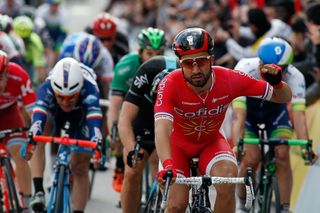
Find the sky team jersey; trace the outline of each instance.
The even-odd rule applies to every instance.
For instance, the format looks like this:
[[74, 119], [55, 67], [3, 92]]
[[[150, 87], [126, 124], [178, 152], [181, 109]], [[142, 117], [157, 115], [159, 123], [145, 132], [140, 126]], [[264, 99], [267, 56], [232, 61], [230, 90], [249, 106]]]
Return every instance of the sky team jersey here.
[[9, 71], [7, 85], [4, 91], [0, 96], [0, 110], [7, 108], [17, 103], [17, 102], [20, 97], [22, 101], [24, 106], [28, 112], [31, 111], [35, 101], [36, 97], [34, 90], [33, 92], [31, 81], [26, 71], [25, 71], [18, 65], [14, 63], [10, 62], [8, 66]]
[[132, 53], [125, 56], [116, 64], [114, 72], [114, 77], [111, 84], [112, 94], [113, 95], [123, 96], [124, 97], [128, 90], [134, 79], [133, 78], [136, 72], [142, 63], [140, 57], [138, 53]]
[[[88, 80], [86, 76], [82, 90], [81, 88], [79, 99], [74, 109], [69, 113], [63, 113], [56, 100], [50, 81], [50, 75], [46, 81], [42, 84], [38, 90], [38, 97], [33, 111], [32, 126], [30, 130], [37, 135], [41, 134], [44, 128], [46, 121], [48, 113], [55, 117], [62, 113], [66, 114], [71, 114], [76, 111], [76, 119], [81, 122], [86, 122], [88, 130], [86, 134], [88, 139], [92, 140], [94, 138], [101, 138], [100, 131], [101, 126], [102, 122], [102, 116], [101, 109], [99, 105], [99, 91], [97, 85], [90, 80]], [[75, 121], [70, 120], [71, 123]]]
[[178, 66], [177, 61], [175, 57], [155, 56], [148, 60], [140, 66], [134, 77], [133, 83], [130, 88], [125, 97], [125, 101], [129, 102], [139, 107], [139, 111], [137, 117], [133, 123], [133, 127], [136, 132], [143, 132], [143, 129], [148, 129], [153, 141], [154, 133], [154, 109], [153, 104], [151, 99], [150, 101], [150, 92], [152, 85], [153, 80], [156, 75], [165, 69], [170, 70], [176, 69]]
[[[306, 91], [305, 80], [303, 74], [296, 68], [292, 65], [288, 65], [288, 66], [283, 72], [283, 76], [282, 80], [288, 84], [292, 91], [292, 101], [291, 99], [292, 107], [292, 111], [304, 111], [306, 107], [305, 104], [305, 89]], [[263, 79], [260, 75], [259, 66], [259, 58], [246, 58], [248, 59], [243, 59], [239, 61], [234, 69], [245, 73], [257, 79]], [[241, 96], [234, 101], [233, 106], [236, 107], [245, 108], [246, 98]], [[262, 101], [257, 99], [257, 103]], [[278, 104], [270, 103], [274, 106]], [[271, 107], [266, 107], [269, 108]]]
[[273, 93], [273, 88], [265, 81], [259, 81], [243, 73], [233, 70], [216, 66], [212, 66], [212, 72], [213, 84], [208, 92], [204, 94], [198, 95], [189, 87], [184, 78], [181, 69], [172, 72], [165, 77], [160, 83], [158, 87], [158, 91], [157, 100], [155, 104], [155, 122], [159, 119], [167, 119], [173, 122], [173, 131], [171, 137], [181, 138], [181, 141], [200, 142], [212, 142], [219, 134], [219, 130], [224, 119], [226, 111], [231, 101], [238, 96], [251, 96], [258, 97], [263, 99], [270, 100]]

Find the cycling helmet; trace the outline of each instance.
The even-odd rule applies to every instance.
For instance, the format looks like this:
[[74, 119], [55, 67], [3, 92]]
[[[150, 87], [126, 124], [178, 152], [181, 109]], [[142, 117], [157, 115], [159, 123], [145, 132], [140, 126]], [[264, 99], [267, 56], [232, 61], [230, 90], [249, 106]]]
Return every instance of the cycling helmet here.
[[2, 74], [6, 72], [7, 71], [7, 67], [9, 63], [9, 59], [7, 55], [4, 51], [0, 50], [0, 74]]
[[160, 29], [149, 27], [150, 28], [146, 28], [141, 31], [138, 36], [138, 42], [141, 49], [162, 49], [165, 47], [166, 43], [166, 39], [164, 33], [164, 31]]
[[12, 18], [7, 15], [0, 15], [0, 31], [2, 31], [6, 33], [9, 33], [11, 31], [12, 27], [12, 20], [13, 22]]
[[92, 28], [93, 32], [94, 35], [98, 37], [102, 37], [115, 38], [116, 34], [116, 30], [117, 26], [111, 15], [108, 14], [110, 13], [102, 13], [94, 20]]
[[100, 59], [101, 45], [99, 40], [94, 36], [89, 34], [85, 34], [84, 36], [81, 36], [81, 38], [77, 40], [73, 51], [73, 57], [78, 61], [82, 63], [91, 68], [95, 68], [97, 66]]
[[64, 58], [57, 62], [52, 71], [50, 80], [51, 86], [55, 93], [57, 93], [64, 96], [70, 96], [76, 93], [80, 92], [83, 86], [84, 78], [81, 69], [80, 65], [75, 59], [68, 57], [69, 58]]
[[189, 28], [180, 32], [175, 38], [173, 43], [173, 47], [172, 47], [176, 55], [180, 58], [184, 55], [192, 54], [200, 52], [207, 51], [211, 56], [213, 53], [214, 43], [212, 38], [211, 37], [208, 32], [201, 28]]
[[292, 61], [294, 56], [292, 48], [289, 43], [282, 39], [280, 38], [274, 37], [272, 38], [266, 38], [262, 40], [259, 46], [258, 51], [258, 55], [261, 61], [265, 64], [290, 65]]
[[175, 69], [165, 69], [159, 73], [154, 77], [151, 88], [150, 93], [150, 99], [152, 102], [154, 104], [156, 100], [157, 96], [157, 94], [158, 86], [161, 80], [173, 70]]
[[63, 1], [61, 0], [47, 0], [47, 3], [50, 4], [59, 4]]
[[13, 21], [13, 28], [16, 33], [22, 38], [27, 38], [31, 35], [34, 26], [32, 21], [29, 17], [25, 16], [17, 16]]

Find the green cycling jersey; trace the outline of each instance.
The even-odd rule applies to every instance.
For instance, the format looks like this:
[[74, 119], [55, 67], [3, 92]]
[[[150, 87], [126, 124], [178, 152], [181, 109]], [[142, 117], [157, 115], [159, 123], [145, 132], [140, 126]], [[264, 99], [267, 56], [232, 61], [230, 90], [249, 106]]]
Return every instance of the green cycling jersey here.
[[113, 95], [125, 96], [131, 85], [133, 80], [133, 78], [136, 72], [142, 63], [141, 59], [138, 53], [130, 53], [122, 58], [115, 66], [114, 75], [111, 86], [112, 94]]

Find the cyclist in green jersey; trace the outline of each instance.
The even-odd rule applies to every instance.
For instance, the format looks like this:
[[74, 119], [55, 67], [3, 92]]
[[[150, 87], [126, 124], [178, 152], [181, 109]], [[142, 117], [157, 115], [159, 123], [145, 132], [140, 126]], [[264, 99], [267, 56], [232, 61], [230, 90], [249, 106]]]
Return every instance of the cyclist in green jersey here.
[[[149, 27], [141, 31], [138, 36], [138, 40], [140, 48], [137, 52], [130, 53], [126, 55], [116, 64], [114, 73], [114, 77], [112, 81], [111, 88], [110, 104], [107, 115], [108, 123], [108, 129], [111, 136], [112, 130], [113, 123], [117, 123], [121, 106], [124, 100], [124, 98], [133, 80], [133, 78], [140, 65], [145, 61], [156, 55], [163, 55], [166, 43], [165, 35], [163, 30]], [[112, 145], [115, 150], [116, 154], [116, 168], [114, 173], [114, 177], [112, 185], [115, 191], [120, 192], [122, 187], [124, 172], [124, 164], [122, 152], [123, 147], [120, 141], [112, 141], [112, 136], [110, 139]], [[142, 78], [140, 80], [142, 81], [147, 80]]]
[[25, 16], [17, 16], [13, 21], [13, 30], [23, 39], [25, 47], [25, 52], [23, 55], [23, 66], [26, 70], [36, 85], [44, 81], [47, 75], [46, 66], [46, 60], [44, 52], [44, 47], [40, 37], [37, 33], [33, 32], [34, 25], [32, 21], [29, 17]]

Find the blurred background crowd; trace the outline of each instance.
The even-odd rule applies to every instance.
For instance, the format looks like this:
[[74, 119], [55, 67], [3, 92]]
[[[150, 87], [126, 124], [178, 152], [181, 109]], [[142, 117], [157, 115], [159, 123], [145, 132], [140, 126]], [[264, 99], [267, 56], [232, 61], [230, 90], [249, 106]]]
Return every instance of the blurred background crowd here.
[[[170, 46], [175, 35], [184, 28], [197, 26], [208, 30], [215, 41], [215, 64], [231, 67], [241, 58], [256, 56], [256, 48], [263, 37], [281, 36], [290, 42], [294, 49], [294, 65], [305, 75], [307, 87], [317, 80], [320, 73], [319, 47], [320, 43], [320, 10], [319, 1], [311, 0], [109, 0], [100, 0], [105, 2], [101, 10], [109, 13], [117, 19], [117, 30], [128, 36], [130, 51], [138, 49], [136, 38], [141, 29], [149, 26], [164, 29], [168, 42], [168, 55], [172, 54]], [[48, 25], [55, 23], [61, 25], [67, 34], [69, 30], [64, 22], [68, 22], [68, 12], [64, 7], [67, 3], [80, 4], [85, 3], [86, 0], [51, 1], [59, 3], [50, 5], [56, 12], [55, 18], [41, 12], [50, 0], [0, 0], [0, 13], [14, 18], [20, 15], [26, 15], [31, 17], [35, 25], [34, 29], [40, 36], [43, 41], [44, 46], [52, 48], [53, 44], [49, 43], [43, 31], [43, 22]], [[54, 57], [47, 60], [49, 68], [56, 62]], [[91, 26], [88, 21], [85, 26]]]

